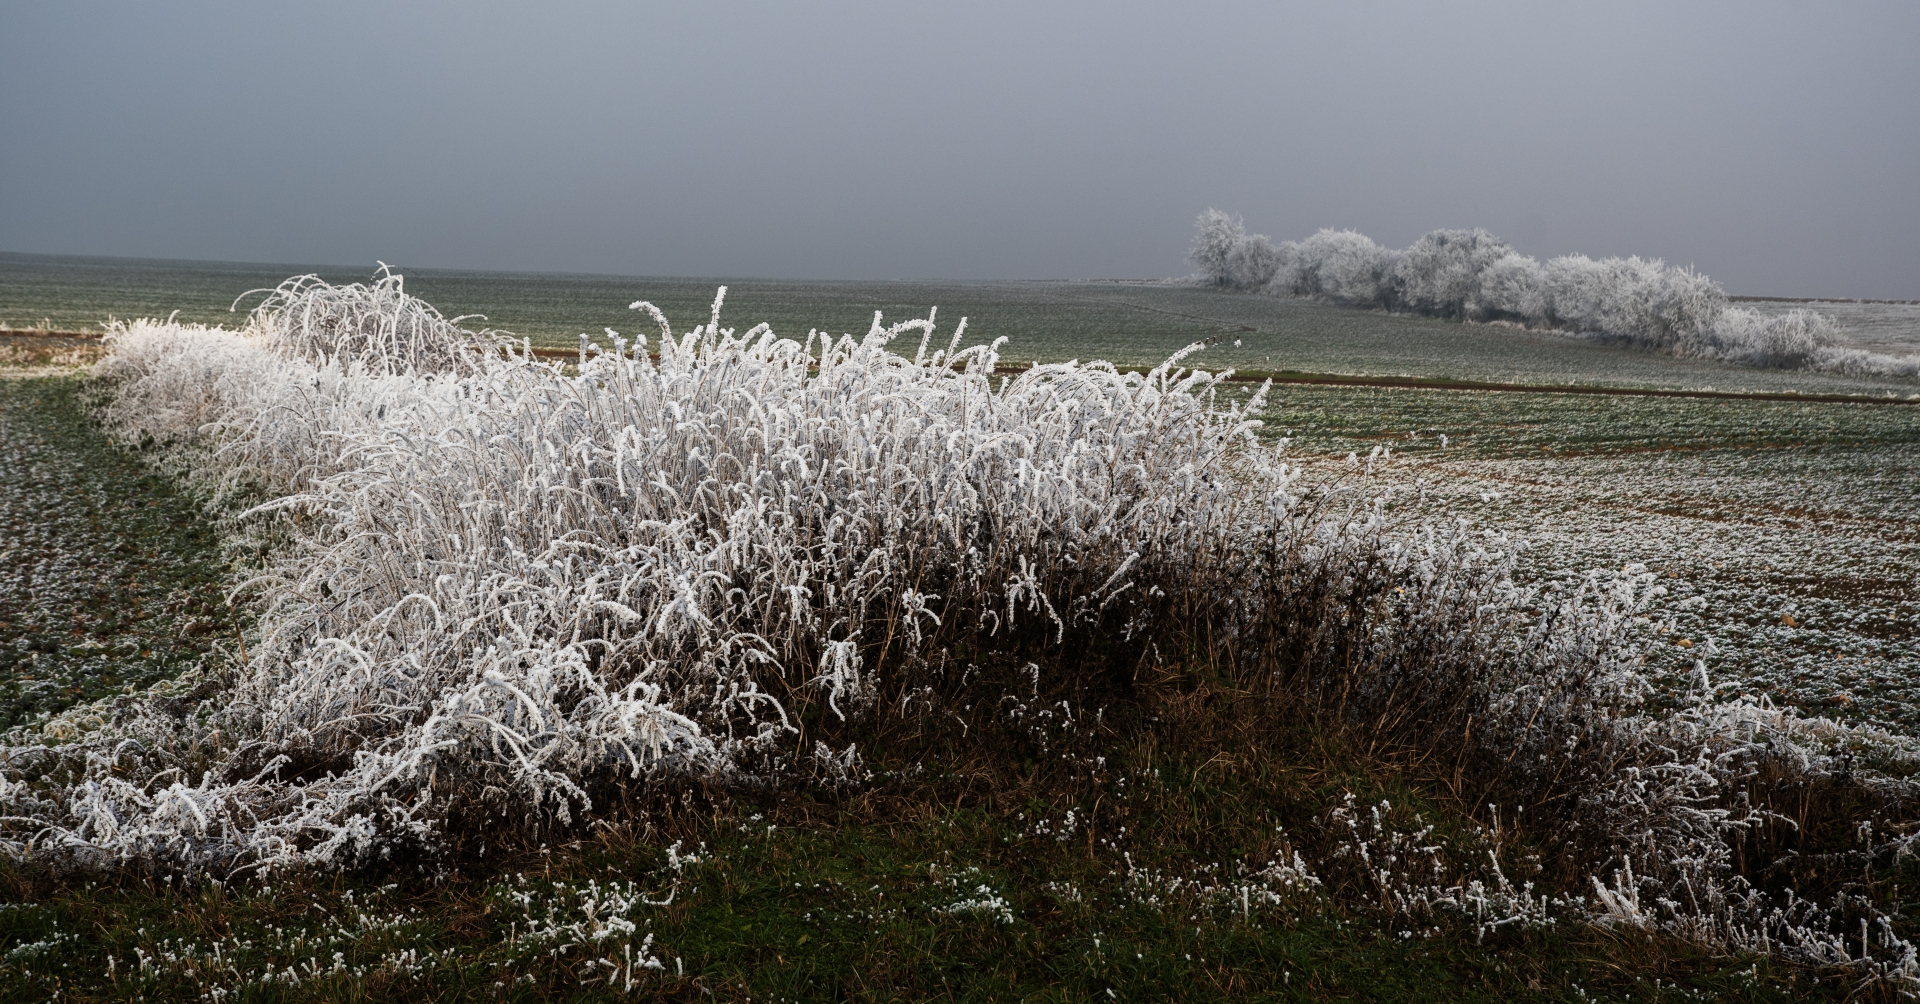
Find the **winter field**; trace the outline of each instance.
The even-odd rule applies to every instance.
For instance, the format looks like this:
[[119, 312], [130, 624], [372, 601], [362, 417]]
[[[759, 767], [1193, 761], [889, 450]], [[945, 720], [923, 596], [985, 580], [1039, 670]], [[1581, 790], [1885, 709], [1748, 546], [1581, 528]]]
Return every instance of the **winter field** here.
[[[1173, 282], [793, 282], [728, 280], [730, 316], [768, 322], [777, 333], [804, 335], [809, 329], [862, 334], [877, 309], [891, 319], [923, 316], [932, 305], [949, 326], [967, 316], [970, 345], [1008, 337], [1008, 362], [1102, 359], [1126, 366], [1153, 366], [1196, 340], [1212, 343], [1190, 361], [1206, 369], [1234, 368], [1245, 373], [1284, 372], [1416, 377], [1530, 384], [1805, 392], [1908, 396], [1920, 392], [1914, 381], [1746, 368], [1708, 360], [1663, 356], [1536, 331], [1346, 308], [1300, 299], [1235, 295]], [[236, 326], [258, 297], [228, 309], [247, 290], [272, 287], [291, 274], [314, 271], [331, 282], [365, 281], [368, 272], [273, 266], [62, 258], [0, 254], [0, 322], [12, 328], [100, 332], [107, 318], [165, 317], [177, 310], [181, 323]], [[574, 349], [583, 331], [604, 342], [606, 326], [631, 335], [647, 331], [626, 306], [637, 297], [653, 302], [671, 317], [703, 318], [719, 280], [428, 271], [409, 272], [407, 289], [451, 316], [480, 313], [488, 320], [472, 324], [507, 330], [540, 346]], [[1863, 305], [1859, 314], [1874, 344], [1920, 344], [1920, 305]], [[1768, 311], [1801, 305], [1761, 302], [1746, 305]]]
[[1276, 394], [1266, 418], [1336, 466], [1347, 453], [1390, 443], [1409, 471], [1418, 471], [1455, 512], [1480, 524], [1508, 527], [1533, 543], [1525, 574], [1547, 578], [1638, 562], [1659, 573], [1670, 595], [1673, 626], [1652, 659], [1670, 681], [1682, 680], [1709, 641], [1719, 654], [1709, 659], [1716, 688], [1759, 694], [1825, 714], [1920, 732], [1920, 536], [1912, 520], [1920, 493], [1920, 410], [1911, 407], [1352, 388], [1289, 388]]
[[[1920, 661], [1920, 414], [1914, 381], [1736, 367], [1521, 330], [1148, 283], [737, 283], [709, 327], [711, 282], [421, 273], [405, 291], [551, 347], [597, 346], [572, 366], [492, 350], [392, 297], [379, 331], [314, 323], [361, 301], [296, 289], [252, 319], [225, 311], [230, 289], [276, 284], [286, 272], [0, 257], [0, 321], [54, 331], [179, 308], [178, 323], [120, 326], [91, 380], [70, 373], [86, 345], [14, 351], [0, 386], [0, 566], [1, 780], [0, 999], [616, 998], [1109, 999], [1783, 999], [1895, 996], [1920, 986], [1900, 885], [1911, 884]], [[1270, 388], [1058, 364], [991, 376], [1000, 362], [1153, 364], [1204, 338], [1189, 367], [1560, 385], [1862, 395], [1852, 403], [1292, 385]], [[1910, 343], [1893, 305], [1859, 305], [1878, 352]]]

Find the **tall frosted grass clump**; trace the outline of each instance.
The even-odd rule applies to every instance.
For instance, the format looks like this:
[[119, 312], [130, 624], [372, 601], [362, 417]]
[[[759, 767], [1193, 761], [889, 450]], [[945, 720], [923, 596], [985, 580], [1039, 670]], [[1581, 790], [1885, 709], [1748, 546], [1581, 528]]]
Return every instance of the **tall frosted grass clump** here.
[[[1272, 246], [1220, 211], [1209, 209], [1196, 220], [1197, 237], [1189, 258], [1210, 282], [1239, 290], [1315, 298], [1342, 305], [1476, 321], [1500, 321], [1569, 332], [1646, 349], [1765, 368], [1806, 369], [1866, 376], [1920, 376], [1920, 356], [1892, 356], [1844, 346], [1843, 332], [1826, 316], [1798, 309], [1776, 317], [1733, 305], [1719, 286], [1700, 272], [1638, 257], [1593, 259], [1582, 255], [1561, 256], [1544, 262], [1516, 253], [1505, 243], [1482, 229], [1435, 230], [1402, 252], [1382, 246], [1356, 231], [1324, 229], [1303, 240]], [[1271, 266], [1255, 274], [1234, 263], [1258, 260]]]
[[[952, 638], [1064, 640], [1100, 627], [1144, 634], [1163, 599], [1138, 596], [1137, 580], [1203, 568], [1271, 505], [1284, 514], [1297, 472], [1255, 448], [1244, 409], [1212, 404], [1213, 377], [1162, 367], [1144, 378], [1102, 364], [1047, 366], [995, 385], [993, 346], [933, 348], [933, 318], [874, 328], [864, 337], [780, 339], [763, 325], [739, 335], [712, 322], [676, 339], [657, 311], [659, 362], [635, 347], [584, 358], [576, 373], [510, 353], [472, 355], [460, 375], [398, 365], [389, 347], [310, 352], [275, 320], [337, 293], [308, 281], [246, 333], [139, 323], [116, 327], [99, 377], [118, 388], [107, 418], [125, 437], [170, 443], [217, 493], [268, 496], [239, 519], [281, 542], [248, 589], [259, 595], [261, 633], [239, 675], [199, 719], [137, 714], [103, 748], [12, 749], [10, 770], [58, 760], [66, 783], [45, 803], [38, 787], [11, 788], [43, 830], [12, 844], [102, 861], [169, 857], [191, 866], [345, 861], [429, 834], [433, 821], [478, 807], [533, 822], [564, 821], [591, 804], [593, 783], [661, 771], [750, 778], [790, 760], [797, 712], [819, 704], [835, 721], [864, 714], [882, 690], [882, 667], [911, 667]], [[889, 351], [901, 334], [921, 336], [911, 358]]]
[[[162, 695], [91, 709], [104, 726], [13, 734], [0, 752], [0, 852], [65, 865], [235, 871], [348, 866], [404, 848], [435, 850], [455, 826], [568, 827], [630, 782], [765, 784], [853, 762], [860, 723], [904, 711], [910, 697], [968, 697], [947, 665], [1004, 662], [1050, 672], [1130, 679], [1136, 667], [1204, 652], [1244, 687], [1377, 749], [1436, 751], [1488, 799], [1536, 806], [1560, 823], [1556, 847], [1598, 920], [1832, 962], [1861, 912], [1855, 901], [1813, 904], [1748, 880], [1743, 850], [1780, 819], [1755, 779], [1780, 778], [1796, 794], [1822, 782], [1853, 733], [1754, 704], [1701, 702], [1682, 716], [1645, 713], [1637, 634], [1646, 629], [1652, 578], [1632, 569], [1550, 596], [1512, 583], [1516, 543], [1395, 502], [1383, 449], [1342, 475], [1310, 475], [1253, 437], [1261, 396], [1237, 405], [1215, 396], [1221, 376], [1180, 370], [1181, 354], [1144, 376], [1076, 362], [996, 376], [997, 343], [963, 348], [964, 320], [941, 347], [933, 315], [837, 338], [721, 328], [719, 297], [708, 322], [679, 337], [656, 308], [635, 302], [658, 327], [656, 360], [645, 336], [562, 367], [502, 348], [411, 355], [377, 339], [314, 345], [286, 334], [285, 317], [369, 296], [301, 280], [243, 332], [143, 322], [115, 326], [95, 376], [115, 393], [105, 418], [120, 437], [165, 443], [268, 555], [242, 590], [258, 604], [258, 634], [231, 666]], [[1887, 974], [1916, 972], [1912, 948], [1881, 929], [1869, 960]], [[400, 317], [437, 317], [398, 297], [384, 301]]]
[[383, 263], [372, 282], [332, 285], [311, 274], [290, 278], [274, 289], [253, 291], [267, 294], [249, 315], [249, 326], [276, 351], [320, 365], [336, 359], [352, 361], [367, 371], [422, 373], [472, 370], [476, 353], [496, 346], [499, 340], [492, 332], [472, 332], [459, 326], [470, 317], [445, 318], [435, 307], [404, 292], [404, 278]]

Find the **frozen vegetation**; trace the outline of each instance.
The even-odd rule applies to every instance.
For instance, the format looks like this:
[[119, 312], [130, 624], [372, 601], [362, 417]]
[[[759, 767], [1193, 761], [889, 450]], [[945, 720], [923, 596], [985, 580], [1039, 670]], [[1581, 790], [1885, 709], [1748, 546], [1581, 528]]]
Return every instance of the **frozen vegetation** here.
[[1872, 352], [1852, 345], [1829, 316], [1808, 309], [1761, 310], [1732, 303], [1716, 282], [1694, 270], [1638, 257], [1594, 259], [1578, 254], [1542, 261], [1520, 254], [1484, 229], [1435, 230], [1402, 251], [1388, 248], [1355, 231], [1324, 229], [1302, 240], [1273, 245], [1266, 236], [1246, 233], [1239, 220], [1211, 208], [1199, 216], [1190, 258], [1208, 282], [1240, 291], [1322, 299], [1339, 305], [1479, 322], [1501, 322], [1560, 331], [1661, 352], [1764, 368], [1812, 370], [1860, 376], [1920, 376], [1920, 355]]
[[[1909, 854], [1914, 744], [1892, 732], [1802, 716], [1761, 696], [1718, 697], [1707, 676], [1681, 700], [1656, 705], [1645, 657], [1671, 623], [1656, 576], [1637, 564], [1532, 588], [1515, 582], [1520, 542], [1469, 527], [1400, 476], [1384, 446], [1339, 465], [1302, 465], [1256, 435], [1261, 396], [1236, 404], [1177, 356], [1145, 376], [1098, 363], [1051, 364], [996, 377], [1000, 343], [961, 349], [964, 321], [941, 343], [933, 315], [838, 338], [721, 327], [722, 290], [707, 322], [680, 336], [649, 303], [633, 304], [658, 335], [583, 347], [566, 367], [448, 322], [387, 276], [369, 287], [290, 280], [238, 331], [141, 321], [116, 326], [95, 377], [114, 394], [105, 421], [125, 441], [161, 444], [264, 556], [239, 591], [260, 613], [242, 654], [159, 696], [86, 706], [9, 732], [0, 759], [0, 851], [63, 868], [141, 867], [193, 875], [352, 867], [399, 852], [433, 854], [463, 825], [559, 831], [606, 812], [625, 782], [767, 785], [789, 778], [857, 787], [864, 778], [853, 729], [888, 715], [941, 723], [983, 665], [1019, 666], [1038, 696], [1045, 673], [1124, 674], [1203, 651], [1262, 692], [1383, 748], [1437, 750], [1484, 799], [1551, 820], [1558, 888], [1509, 880], [1496, 829], [1471, 846], [1445, 849], [1393, 805], [1328, 805], [1320, 823], [1340, 836], [1323, 855], [1247, 863], [1235, 879], [1127, 871], [1140, 897], [1184, 896], [1219, 909], [1311, 908], [1332, 876], [1416, 927], [1459, 917], [1483, 930], [1570, 920], [1631, 928], [1914, 983], [1920, 958], [1868, 898], [1817, 875], [1894, 863]], [[601, 939], [612, 917], [646, 905], [631, 888], [578, 892], [614, 913], [515, 898], [555, 941]], [[946, 914], [1000, 918], [1001, 893], [970, 877], [930, 890]], [[1806, 870], [1755, 864], [1815, 826], [1847, 835]], [[1464, 282], [1445, 241], [1432, 245], [1421, 301], [1440, 311]], [[1065, 703], [1009, 710], [1069, 735], [1099, 712]], [[621, 980], [664, 966], [623, 919]], [[1085, 823], [1070, 812], [1032, 835], [1064, 840]], [[1333, 289], [1359, 288], [1365, 269], [1326, 272]], [[1508, 261], [1477, 236], [1460, 255]], [[1229, 247], [1222, 262], [1267, 267]]]

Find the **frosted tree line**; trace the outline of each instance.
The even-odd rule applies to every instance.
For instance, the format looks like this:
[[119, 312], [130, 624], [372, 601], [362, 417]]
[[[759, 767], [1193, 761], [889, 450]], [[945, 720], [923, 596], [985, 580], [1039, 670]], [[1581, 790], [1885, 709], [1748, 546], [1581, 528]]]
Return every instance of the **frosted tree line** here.
[[1722, 288], [1704, 273], [1652, 259], [1565, 255], [1543, 261], [1524, 255], [1484, 229], [1443, 229], [1430, 232], [1402, 251], [1385, 247], [1356, 231], [1325, 228], [1305, 239], [1274, 244], [1264, 235], [1247, 233], [1239, 219], [1210, 208], [1199, 215], [1190, 259], [1208, 283], [1243, 292], [1314, 298], [1345, 306], [1480, 322], [1504, 322], [1571, 333], [1683, 356], [1723, 360], [1749, 366], [1883, 376], [1920, 376], [1920, 356], [1892, 356], [1845, 346], [1839, 327], [1828, 317], [1808, 309], [1772, 316], [1732, 304]]

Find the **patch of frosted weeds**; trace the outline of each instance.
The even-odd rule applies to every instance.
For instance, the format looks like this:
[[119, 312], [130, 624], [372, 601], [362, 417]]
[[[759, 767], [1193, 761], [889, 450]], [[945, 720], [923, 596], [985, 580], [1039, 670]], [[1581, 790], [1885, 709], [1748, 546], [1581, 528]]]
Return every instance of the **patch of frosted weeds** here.
[[[432, 936], [414, 911], [387, 903], [388, 886], [359, 897], [349, 888], [331, 908], [316, 900], [311, 906], [312, 923], [293, 927], [261, 926], [247, 933], [175, 938], [153, 938], [142, 927], [133, 932], [137, 941], [131, 957], [107, 956], [104, 973], [112, 982], [147, 988], [161, 980], [189, 980], [203, 1001], [222, 1002], [262, 989], [365, 984], [369, 981], [418, 983], [442, 969], [460, 969], [455, 948], [425, 948]], [[261, 889], [256, 895], [269, 896], [271, 889]]]
[[[266, 499], [238, 520], [276, 545], [272, 560], [244, 589], [260, 597], [262, 634], [232, 688], [181, 721], [132, 717], [77, 742], [16, 744], [8, 756], [25, 776], [65, 777], [14, 809], [7, 850], [102, 864], [164, 857], [188, 868], [343, 864], [433, 842], [432, 827], [456, 796], [564, 823], [589, 805], [588, 777], [666, 772], [752, 776], [792, 733], [785, 707], [761, 686], [792, 666], [836, 714], [860, 714], [873, 703], [872, 639], [929, 643], [928, 629], [962, 618], [992, 637], [1041, 618], [1056, 634], [1131, 605], [1129, 573], [1195, 551], [1187, 542], [1230, 533], [1229, 499], [1248, 477], [1285, 513], [1291, 469], [1242, 463], [1252, 424], [1239, 407], [1216, 408], [1204, 397], [1216, 378], [1163, 368], [1145, 379], [1098, 364], [1043, 367], [992, 386], [993, 346], [928, 352], [932, 319], [885, 327], [877, 320], [866, 338], [790, 340], [706, 325], [677, 340], [663, 325], [658, 365], [639, 350], [584, 355], [576, 374], [511, 353], [475, 354], [471, 374], [399, 368], [386, 348], [372, 359], [290, 351], [271, 330], [240, 333], [139, 322], [116, 327], [98, 376], [119, 390], [106, 416], [121, 435], [163, 443], [217, 496]], [[886, 347], [909, 331], [923, 335], [911, 364]], [[850, 750], [818, 766], [851, 777], [857, 769]]]
[[[1415, 815], [1411, 831], [1392, 826], [1392, 804], [1385, 800], [1361, 810], [1350, 793], [1342, 804], [1329, 811], [1324, 824], [1344, 834], [1328, 858], [1327, 867], [1352, 871], [1375, 896], [1377, 908], [1399, 921], [1430, 925], [1443, 917], [1472, 926], [1478, 941], [1499, 928], [1537, 929], [1555, 925], [1559, 914], [1583, 915], [1582, 901], [1538, 894], [1531, 880], [1516, 886], [1506, 874], [1501, 862], [1503, 848], [1497, 831], [1472, 833], [1464, 857], [1449, 855], [1446, 841], [1435, 837], [1434, 827]], [[1402, 929], [1402, 937], [1431, 936], [1437, 927]]]
[[1160, 910], [1172, 909], [1188, 912], [1190, 921], [1202, 916], [1233, 917], [1250, 924], [1255, 910], [1295, 912], [1323, 907], [1323, 884], [1296, 850], [1287, 850], [1261, 866], [1247, 861], [1236, 862], [1230, 874], [1218, 864], [1201, 866], [1181, 875], [1169, 869], [1137, 866], [1130, 852], [1122, 852], [1126, 872], [1113, 874], [1122, 880], [1121, 891], [1131, 905]]
[[[240, 933], [155, 939], [143, 927], [133, 932], [137, 942], [131, 957], [108, 956], [103, 963], [108, 980], [150, 987], [160, 980], [188, 980], [203, 1001], [220, 1002], [275, 987], [345, 995], [372, 984], [435, 985], [454, 973], [472, 973], [477, 966], [454, 946], [434, 949], [434, 931], [416, 909], [391, 902], [391, 885], [360, 895], [348, 888], [336, 902], [315, 899], [296, 926], [255, 925]], [[549, 881], [516, 875], [486, 895], [508, 925], [499, 950], [485, 961], [503, 987], [525, 980], [527, 972], [565, 959], [577, 986], [600, 985], [626, 994], [646, 987], [667, 968], [656, 952], [646, 911], [670, 904], [680, 889], [686, 867], [702, 862], [702, 854], [680, 855], [678, 844], [668, 850], [668, 866], [652, 878], [664, 880], [665, 894], [651, 895], [634, 881]], [[3, 961], [30, 966], [34, 957], [78, 936], [57, 930], [51, 939], [14, 948]], [[273, 888], [263, 886], [236, 894], [270, 900]]]
[[248, 328], [262, 337], [273, 351], [319, 365], [348, 360], [368, 372], [387, 374], [410, 373], [470, 373], [477, 369], [486, 353], [499, 348], [503, 338], [493, 331], [476, 332], [461, 328], [461, 322], [484, 316], [474, 315], [447, 319], [433, 306], [404, 292], [404, 278], [382, 263], [372, 282], [333, 285], [312, 274], [290, 278], [274, 289], [250, 291], [239, 299], [258, 293], [267, 294], [248, 316]]
[[697, 855], [680, 857], [677, 843], [668, 851], [673, 880], [666, 892], [655, 900], [634, 882], [588, 880], [584, 882], [532, 881], [523, 875], [496, 893], [505, 915], [512, 917], [504, 944], [509, 963], [576, 959], [589, 975], [581, 983], [602, 981], [627, 993], [653, 973], [664, 973], [666, 967], [653, 950], [655, 934], [639, 932], [648, 919], [634, 917], [637, 910], [670, 906], [679, 890], [681, 869], [700, 860]]
[[1043, 885], [1043, 889], [1061, 903], [1077, 905], [1085, 902], [1085, 897], [1083, 892], [1075, 883], [1069, 882], [1049, 881]]
[[930, 907], [931, 914], [949, 917], [979, 917], [1004, 926], [1013, 924], [1015, 919], [1012, 906], [991, 884], [981, 881], [982, 873], [977, 867], [971, 867], [939, 879], [937, 885], [963, 897], [955, 901]]

